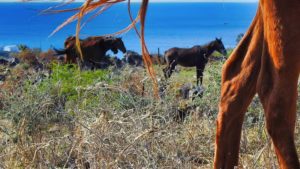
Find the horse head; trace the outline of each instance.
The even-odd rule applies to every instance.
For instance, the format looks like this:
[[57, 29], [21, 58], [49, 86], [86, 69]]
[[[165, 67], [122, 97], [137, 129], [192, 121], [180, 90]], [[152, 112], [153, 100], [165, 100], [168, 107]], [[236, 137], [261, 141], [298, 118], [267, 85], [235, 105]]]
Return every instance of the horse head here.
[[111, 49], [114, 54], [117, 54], [118, 52], [118, 48], [112, 47]]
[[[122, 38], [116, 38], [113, 42], [113, 47], [112, 51], [116, 54], [118, 52], [118, 50], [122, 51], [122, 53], [126, 53], [126, 48], [122, 40]], [[115, 52], [116, 50], [116, 53]]]
[[216, 50], [220, 53], [225, 56], [227, 55], [227, 52], [225, 48], [221, 38], [216, 38], [214, 42], [214, 44], [215, 50]]
[[76, 37], [74, 36], [70, 36], [65, 40], [64, 45], [65, 48], [69, 48], [74, 45], [75, 45], [75, 41]]

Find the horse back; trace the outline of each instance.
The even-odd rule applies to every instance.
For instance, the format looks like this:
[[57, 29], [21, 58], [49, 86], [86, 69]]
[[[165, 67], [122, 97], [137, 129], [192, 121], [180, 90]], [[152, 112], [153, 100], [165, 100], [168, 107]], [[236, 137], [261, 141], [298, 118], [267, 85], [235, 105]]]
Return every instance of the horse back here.
[[167, 61], [167, 63], [171, 63], [174, 61], [183, 66], [189, 67], [198, 66], [202, 63], [205, 64], [204, 54], [204, 53], [199, 46], [195, 46], [191, 48], [172, 48], [166, 51], [165, 54], [165, 58]]

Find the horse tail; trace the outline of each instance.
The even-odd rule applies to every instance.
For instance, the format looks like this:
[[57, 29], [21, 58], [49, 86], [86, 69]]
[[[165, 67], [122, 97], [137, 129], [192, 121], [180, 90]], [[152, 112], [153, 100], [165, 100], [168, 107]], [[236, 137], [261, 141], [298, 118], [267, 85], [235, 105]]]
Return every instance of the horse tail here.
[[65, 49], [59, 50], [55, 48], [52, 49], [56, 52], [55, 56], [63, 55], [67, 53], [67, 50]]

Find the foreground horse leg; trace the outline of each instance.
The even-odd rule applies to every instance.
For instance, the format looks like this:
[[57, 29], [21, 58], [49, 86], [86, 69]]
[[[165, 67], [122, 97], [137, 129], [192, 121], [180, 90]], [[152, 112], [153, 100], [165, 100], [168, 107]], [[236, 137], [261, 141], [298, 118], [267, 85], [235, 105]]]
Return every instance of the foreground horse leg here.
[[260, 15], [258, 12], [249, 30], [239, 45], [234, 52], [226, 62], [223, 69], [222, 80], [221, 98], [217, 122], [216, 143], [214, 163], [214, 169], [231, 169], [238, 165], [238, 157], [241, 132], [244, 115], [247, 109], [247, 108], [256, 92], [256, 87], [258, 76], [260, 69], [260, 57], [262, 53], [263, 32]]
[[280, 164], [280, 168], [285, 169], [299, 169], [300, 167], [295, 146], [294, 139], [294, 134], [296, 114], [297, 92], [297, 86], [299, 71], [297, 75], [295, 68], [297, 67], [289, 65], [285, 68], [291, 70], [281, 70], [281, 72], [272, 67], [271, 62], [263, 64], [267, 66], [261, 71], [265, 73], [260, 75], [260, 79], [258, 92], [264, 107], [266, 119], [267, 123], [266, 123], [268, 132], [271, 137], [274, 144], [276, 153]]
[[[299, 169], [300, 167], [294, 140], [294, 134], [296, 117], [297, 103], [297, 89], [300, 67], [300, 60], [299, 55], [295, 55], [297, 48], [293, 46], [289, 48], [285, 48], [284, 55], [280, 48], [276, 48], [278, 51], [272, 53], [272, 57], [269, 52], [268, 45], [274, 50], [274, 43], [270, 43], [266, 45], [262, 59], [262, 65], [258, 83], [258, 93], [263, 105], [265, 112], [267, 130], [272, 139], [281, 169]], [[278, 65], [278, 60], [283, 63], [279, 64]]]

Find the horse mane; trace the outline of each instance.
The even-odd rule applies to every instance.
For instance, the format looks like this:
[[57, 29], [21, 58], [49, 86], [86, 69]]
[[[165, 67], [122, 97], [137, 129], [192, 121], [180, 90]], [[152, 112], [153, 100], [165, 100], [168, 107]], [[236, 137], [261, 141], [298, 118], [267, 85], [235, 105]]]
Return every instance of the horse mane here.
[[214, 44], [216, 40], [212, 40], [214, 41], [211, 41], [207, 43], [206, 42], [203, 46], [202, 44], [202, 48], [207, 48], [213, 44], [213, 42]]

